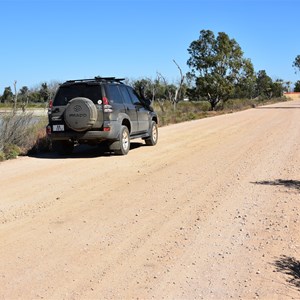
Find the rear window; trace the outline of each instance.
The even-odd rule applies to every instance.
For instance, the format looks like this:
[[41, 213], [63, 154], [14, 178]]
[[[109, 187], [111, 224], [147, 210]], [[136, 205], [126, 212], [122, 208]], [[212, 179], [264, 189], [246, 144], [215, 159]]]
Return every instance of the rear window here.
[[83, 97], [87, 98], [91, 100], [96, 104], [99, 100], [102, 100], [101, 87], [99, 84], [95, 85], [83, 83], [84, 84], [80, 84], [65, 86], [61, 86], [57, 92], [54, 99], [53, 104], [53, 105], [57, 106], [61, 106], [65, 105], [71, 100], [76, 97]]

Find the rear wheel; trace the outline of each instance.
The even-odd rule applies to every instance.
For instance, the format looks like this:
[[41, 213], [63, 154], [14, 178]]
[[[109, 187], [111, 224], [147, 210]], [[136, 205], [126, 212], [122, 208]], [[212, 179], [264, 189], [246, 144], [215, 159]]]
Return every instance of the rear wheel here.
[[110, 150], [113, 150], [115, 154], [120, 155], [127, 155], [130, 149], [130, 137], [128, 128], [126, 126], [122, 126], [121, 128], [119, 140], [115, 142], [110, 145]]
[[158, 127], [156, 122], [154, 121], [152, 121], [150, 131], [150, 136], [147, 138], [145, 140], [146, 145], [153, 146], [157, 144], [158, 138]]

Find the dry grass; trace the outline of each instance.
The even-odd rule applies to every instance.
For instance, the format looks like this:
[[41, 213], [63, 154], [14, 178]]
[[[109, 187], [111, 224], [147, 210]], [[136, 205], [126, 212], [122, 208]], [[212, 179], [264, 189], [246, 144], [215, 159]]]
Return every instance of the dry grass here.
[[15, 158], [19, 155], [23, 155], [28, 153], [28, 151], [35, 147], [35, 146], [42, 136], [42, 131], [45, 131], [46, 122], [45, 118], [38, 118], [34, 117], [32, 113], [28, 113], [14, 114], [13, 111], [2, 116], [0, 120], [1, 125], [0, 128], [0, 160]]
[[211, 106], [207, 101], [187, 102], [179, 102], [175, 111], [171, 103], [166, 101], [163, 106], [163, 111], [162, 107], [155, 102], [153, 106], [159, 117], [159, 126], [165, 126], [171, 124], [177, 123], [214, 116], [252, 108], [259, 106], [278, 102], [282, 102], [288, 100], [285, 98], [275, 98], [270, 100], [252, 99], [239, 99], [229, 100], [223, 104], [220, 103], [217, 107], [215, 111], [210, 110]]

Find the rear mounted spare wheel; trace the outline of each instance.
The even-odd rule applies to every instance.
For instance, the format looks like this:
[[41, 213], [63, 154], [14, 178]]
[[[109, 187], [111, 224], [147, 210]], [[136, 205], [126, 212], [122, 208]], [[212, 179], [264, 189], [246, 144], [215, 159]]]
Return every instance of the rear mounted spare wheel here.
[[97, 110], [95, 105], [90, 99], [81, 97], [77, 97], [70, 100], [68, 104], [65, 111], [65, 121], [68, 127], [78, 132], [87, 130], [93, 127], [96, 121], [97, 117]]

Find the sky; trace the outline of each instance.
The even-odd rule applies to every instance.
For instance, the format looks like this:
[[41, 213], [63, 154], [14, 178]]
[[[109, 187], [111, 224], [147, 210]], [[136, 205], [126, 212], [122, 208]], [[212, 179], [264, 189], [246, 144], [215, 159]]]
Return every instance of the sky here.
[[264, 70], [273, 80], [280, 79], [293, 82], [300, 80], [300, 71], [296, 75], [292, 63], [300, 52], [300, 29], [299, 22], [300, 0], [92, 0], [0, 0], [0, 95], [6, 86], [12, 86], [15, 80], [19, 90], [23, 85], [33, 89], [43, 82], [62, 81], [71, 79], [92, 78], [96, 76], [112, 76], [133, 79], [148, 77], [154, 79], [159, 71], [170, 83], [175, 83], [180, 77], [179, 71], [173, 60], [175, 60], [184, 73], [190, 71], [186, 63], [189, 57], [187, 50], [192, 41], [197, 40], [201, 30], [211, 30], [216, 34], [224, 32], [237, 41], [244, 53], [244, 57], [252, 61], [255, 71]]

